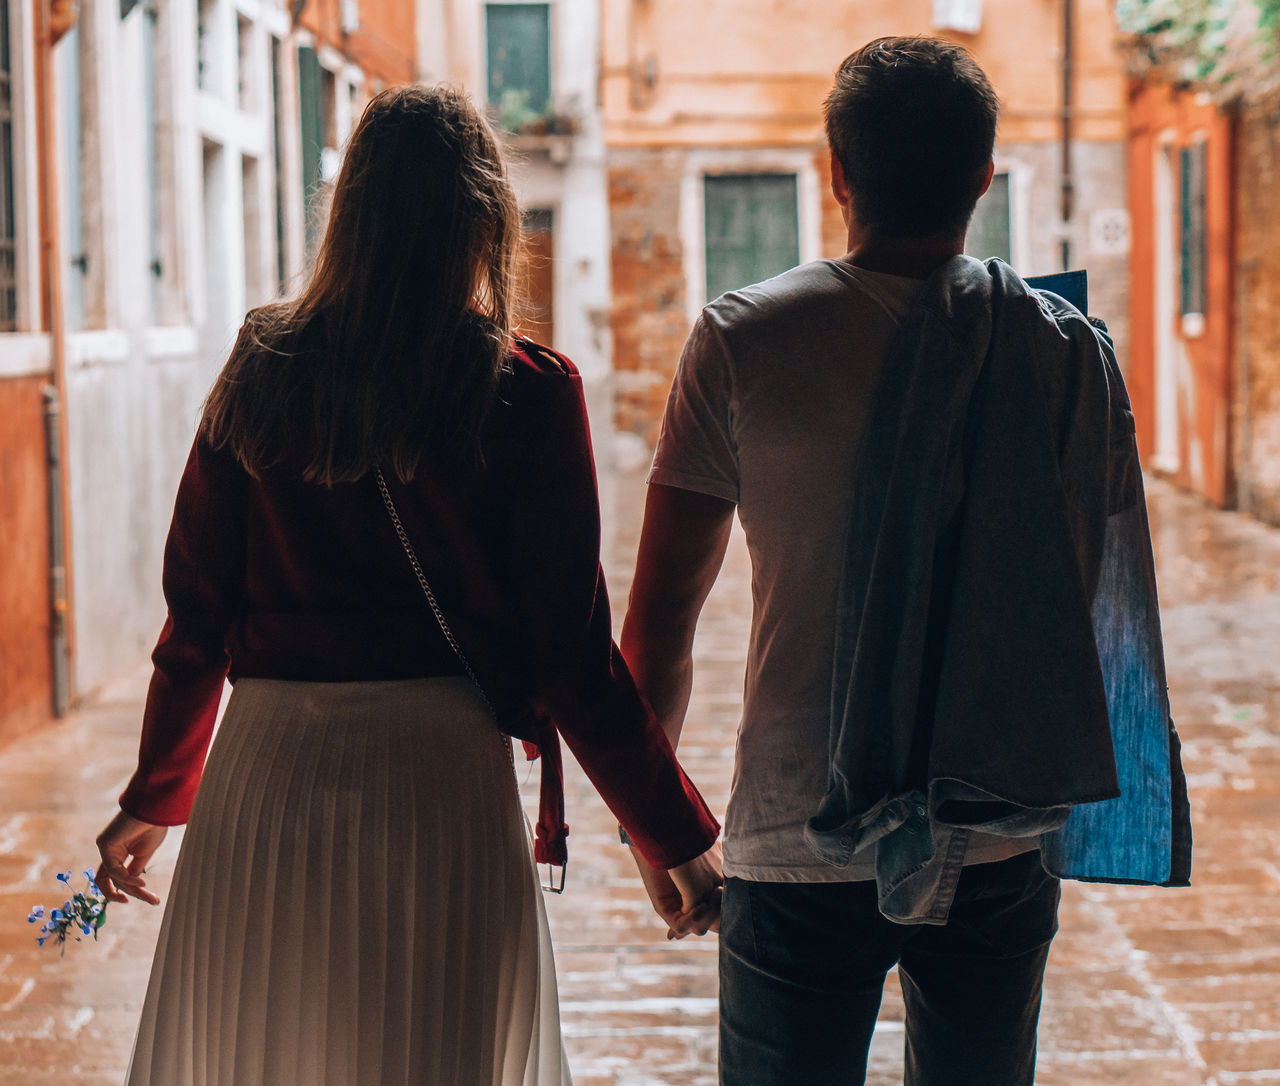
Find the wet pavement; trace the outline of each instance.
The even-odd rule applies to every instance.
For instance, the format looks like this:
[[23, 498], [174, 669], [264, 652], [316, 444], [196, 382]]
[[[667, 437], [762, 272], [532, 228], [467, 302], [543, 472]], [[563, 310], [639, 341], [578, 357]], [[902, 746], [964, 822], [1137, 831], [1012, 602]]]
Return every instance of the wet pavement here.
[[[1059, 936], [1051, 954], [1040, 1033], [1039, 1086], [1280, 1086], [1280, 533], [1152, 483], [1150, 488], [1173, 707], [1185, 748], [1196, 837], [1194, 886], [1180, 890], [1065, 884]], [[160, 917], [159, 911], [136, 905], [115, 909], [98, 945], [72, 945], [64, 956], [36, 948], [25, 914], [35, 902], [60, 903], [54, 871], [92, 863], [94, 835], [109, 815], [133, 761], [145, 674], [138, 672], [65, 721], [0, 752], [0, 1086], [113, 1086], [122, 1080]], [[711, 1086], [715, 1081], [716, 1013], [715, 940], [664, 941], [608, 814], [575, 767], [567, 768], [572, 861], [566, 895], [547, 898], [557, 952], [565, 1036], [577, 1086]], [[729, 782], [750, 603], [746, 550], [737, 536], [699, 628], [693, 701], [680, 755], [714, 807], [722, 810]], [[607, 565], [620, 610], [635, 547], [642, 487], [639, 477], [627, 474], [605, 482]], [[901, 1083], [902, 1007], [891, 977], [872, 1053], [870, 1086]], [[161, 894], [178, 848], [173, 833], [152, 868]], [[527, 773], [524, 793], [532, 801], [537, 774]]]

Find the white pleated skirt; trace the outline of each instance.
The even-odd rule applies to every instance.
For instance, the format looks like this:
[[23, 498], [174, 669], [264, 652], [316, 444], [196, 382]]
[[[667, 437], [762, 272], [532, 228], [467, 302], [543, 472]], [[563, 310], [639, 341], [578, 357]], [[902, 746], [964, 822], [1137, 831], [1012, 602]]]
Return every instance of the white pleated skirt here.
[[507, 746], [466, 679], [436, 679], [332, 684], [243, 679], [236, 684], [209, 757], [178, 857], [126, 1086], [568, 1086], [548, 926]]

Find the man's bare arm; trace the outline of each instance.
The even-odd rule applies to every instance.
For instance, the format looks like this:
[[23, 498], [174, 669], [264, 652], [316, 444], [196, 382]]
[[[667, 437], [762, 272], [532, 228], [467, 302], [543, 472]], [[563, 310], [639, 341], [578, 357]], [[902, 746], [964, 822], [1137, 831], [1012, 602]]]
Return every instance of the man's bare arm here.
[[639, 688], [651, 704], [674, 748], [678, 742], [692, 686], [692, 643], [699, 614], [724, 560], [735, 507], [732, 501], [657, 483], [649, 485], [635, 573], [619, 645]]
[[[652, 706], [674, 748], [678, 743], [692, 684], [692, 644], [698, 616], [722, 564], [732, 523], [733, 502], [661, 484], [649, 485], [636, 567], [620, 645], [637, 685]], [[656, 911], [669, 926], [668, 938], [683, 938], [686, 934], [718, 930], [719, 896], [706, 909], [683, 912], [681, 894], [668, 872], [652, 869], [633, 845], [631, 853]], [[713, 848], [719, 864], [719, 842]]]

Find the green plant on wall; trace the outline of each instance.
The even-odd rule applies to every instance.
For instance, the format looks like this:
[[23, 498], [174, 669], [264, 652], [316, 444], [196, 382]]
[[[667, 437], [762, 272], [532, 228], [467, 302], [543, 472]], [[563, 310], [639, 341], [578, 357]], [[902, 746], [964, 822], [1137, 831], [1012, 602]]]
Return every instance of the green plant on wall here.
[[1275, 97], [1280, 85], [1280, 0], [1117, 0], [1115, 9], [1118, 27], [1129, 36], [1130, 65], [1139, 76], [1155, 70], [1179, 83], [1204, 89], [1221, 102], [1250, 102]]
[[529, 106], [529, 92], [523, 89], [508, 89], [501, 93], [497, 106], [498, 123], [501, 128], [512, 133], [520, 132], [539, 119], [541, 115]]

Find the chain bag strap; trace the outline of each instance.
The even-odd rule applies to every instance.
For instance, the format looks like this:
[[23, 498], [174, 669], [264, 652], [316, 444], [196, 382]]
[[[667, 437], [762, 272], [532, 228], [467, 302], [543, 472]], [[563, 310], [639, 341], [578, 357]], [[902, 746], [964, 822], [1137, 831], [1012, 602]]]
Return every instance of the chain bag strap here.
[[[495, 731], [502, 741], [512, 772], [513, 782], [517, 780], [511, 739], [497, 727], [497, 713], [490, 699], [480, 683], [467, 657], [455, 636], [437, 600], [409, 538], [380, 467], [375, 467], [376, 483], [399, 540], [425, 598], [447, 642], [462, 668], [467, 679], [471, 682], [495, 724]], [[547, 882], [542, 884], [544, 890], [556, 893], [563, 893], [567, 865], [562, 865], [558, 884], [550, 873]], [[517, 781], [517, 800], [519, 794]]]

